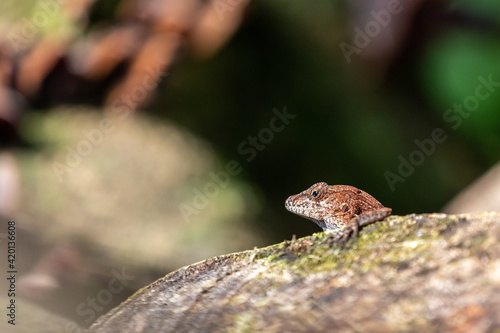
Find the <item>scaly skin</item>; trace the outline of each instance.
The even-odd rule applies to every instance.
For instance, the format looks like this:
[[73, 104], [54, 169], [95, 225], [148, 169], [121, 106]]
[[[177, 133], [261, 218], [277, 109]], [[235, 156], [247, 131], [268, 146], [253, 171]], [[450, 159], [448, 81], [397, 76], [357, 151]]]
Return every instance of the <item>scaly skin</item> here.
[[312, 220], [325, 230], [329, 229], [333, 230], [343, 228], [349, 229], [348, 235], [352, 232], [356, 235], [360, 227], [370, 224], [383, 219], [391, 214], [392, 209], [385, 207], [373, 197], [367, 193], [352, 186], [342, 185], [329, 185], [322, 182], [313, 185], [308, 189], [298, 194], [290, 196], [285, 202], [285, 206], [287, 210], [302, 217]]

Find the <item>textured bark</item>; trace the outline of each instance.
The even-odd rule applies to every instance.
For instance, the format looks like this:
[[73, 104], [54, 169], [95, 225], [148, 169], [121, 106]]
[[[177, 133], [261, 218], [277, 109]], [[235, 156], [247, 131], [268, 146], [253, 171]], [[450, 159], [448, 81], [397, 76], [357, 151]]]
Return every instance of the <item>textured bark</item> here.
[[180, 269], [142, 289], [118, 307], [102, 317], [90, 328], [90, 332], [317, 332], [335, 331], [356, 332], [421, 332], [425, 331], [486, 332], [500, 330], [500, 213], [483, 213], [471, 215], [424, 214], [420, 215], [394, 216], [363, 229], [358, 238], [353, 238], [344, 244], [338, 241], [343, 231], [320, 233], [297, 240], [287, 241], [270, 247], [212, 258]]

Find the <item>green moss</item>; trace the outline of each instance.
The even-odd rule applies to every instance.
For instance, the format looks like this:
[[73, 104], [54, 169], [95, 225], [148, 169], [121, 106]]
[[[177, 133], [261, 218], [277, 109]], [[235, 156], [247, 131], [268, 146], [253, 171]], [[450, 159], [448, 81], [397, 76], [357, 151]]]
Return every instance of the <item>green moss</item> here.
[[[288, 270], [305, 277], [310, 274], [341, 269], [345, 266], [354, 267], [358, 273], [364, 273], [381, 264], [398, 265], [411, 260], [418, 256], [425, 256], [425, 252], [431, 248], [434, 240], [439, 241], [440, 235], [452, 225], [459, 222], [459, 216], [432, 215], [433, 219], [417, 217], [413, 214], [405, 216], [393, 216], [361, 231], [358, 238], [351, 238], [347, 243], [331, 242], [340, 231], [332, 232], [322, 232], [292, 241], [287, 241], [258, 250], [253, 255], [254, 260], [266, 260], [274, 270]], [[420, 223], [433, 224], [430, 228], [420, 228]], [[389, 247], [385, 244], [400, 244], [396, 247]]]

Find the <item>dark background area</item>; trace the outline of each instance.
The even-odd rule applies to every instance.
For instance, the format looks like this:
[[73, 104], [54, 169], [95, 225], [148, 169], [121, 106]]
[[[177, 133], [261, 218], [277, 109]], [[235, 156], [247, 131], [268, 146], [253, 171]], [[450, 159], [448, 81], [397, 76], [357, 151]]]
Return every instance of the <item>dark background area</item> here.
[[[201, 62], [189, 58], [173, 72], [172, 77], [160, 87], [157, 99], [149, 108], [156, 114], [167, 117], [191, 129], [215, 145], [222, 159], [242, 160], [236, 145], [266, 125], [271, 116], [270, 108], [286, 106], [289, 112], [298, 116], [251, 163], [245, 164], [243, 176], [262, 188], [266, 203], [262, 216], [262, 227], [278, 234], [277, 241], [290, 229], [304, 235], [317, 230], [316, 226], [289, 215], [282, 207], [287, 195], [301, 191], [318, 180], [333, 184], [350, 184], [367, 190], [398, 214], [439, 211], [454, 195], [498, 160], [498, 149], [480, 148], [498, 138], [498, 95], [495, 91], [456, 131], [442, 118], [445, 111], [474, 92], [478, 76], [498, 75], [498, 39], [491, 31], [498, 31], [498, 20], [452, 3], [440, 2], [436, 4], [422, 3], [420, 10], [405, 18], [413, 22], [392, 59], [380, 59], [387, 67], [382, 74], [369, 61], [354, 53], [352, 63], [347, 64], [338, 46], [338, 34], [343, 35], [346, 41], [352, 40], [347, 21], [349, 10], [359, 11], [364, 8], [331, 5], [332, 12], [311, 8], [308, 16], [296, 18], [300, 11], [284, 10], [278, 14], [272, 5], [254, 4], [248, 18], [232, 40], [214, 57]], [[397, 174], [401, 154], [407, 161], [410, 153], [418, 148], [414, 141], [428, 139], [435, 128], [442, 128], [448, 138], [443, 144], [437, 144], [434, 152], [403, 182], [397, 182], [393, 192], [383, 174], [388, 171]], [[480, 122], [490, 128], [482, 132]], [[492, 53], [491, 58], [485, 59], [485, 53]]]

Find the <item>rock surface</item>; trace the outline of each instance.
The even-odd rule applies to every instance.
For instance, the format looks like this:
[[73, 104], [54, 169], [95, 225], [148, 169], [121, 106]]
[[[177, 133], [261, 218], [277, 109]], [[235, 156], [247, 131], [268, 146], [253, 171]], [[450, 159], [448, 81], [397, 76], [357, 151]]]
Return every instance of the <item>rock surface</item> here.
[[427, 214], [390, 217], [362, 230], [358, 238], [352, 238], [346, 243], [339, 242], [342, 231], [326, 232], [260, 249], [216, 257], [179, 269], [139, 291], [122, 304], [102, 317], [90, 328], [90, 332], [324, 332], [330, 331], [353, 332], [492, 332], [500, 329], [500, 213], [483, 213], [470, 215]]

